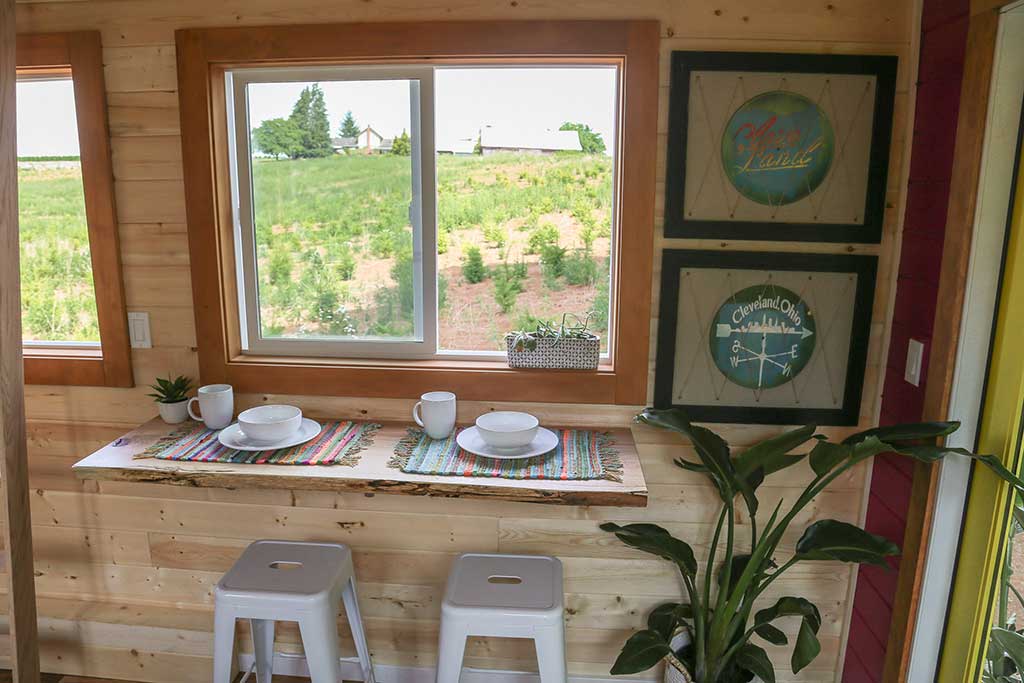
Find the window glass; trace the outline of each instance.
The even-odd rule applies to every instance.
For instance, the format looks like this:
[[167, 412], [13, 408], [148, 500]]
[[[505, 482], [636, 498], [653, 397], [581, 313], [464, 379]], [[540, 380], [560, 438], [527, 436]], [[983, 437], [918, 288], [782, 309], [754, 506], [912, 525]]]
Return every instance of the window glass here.
[[564, 314], [586, 321], [602, 340], [602, 352], [608, 352], [609, 297], [613, 216], [613, 154], [615, 147], [617, 71], [614, 67], [483, 67], [475, 68], [439, 68], [435, 75], [437, 152], [438, 272], [446, 283], [444, 304], [438, 312], [439, 348], [460, 351], [503, 351], [505, 332], [536, 327], [538, 320], [560, 323]]
[[420, 297], [412, 225], [414, 133], [411, 118], [414, 83], [408, 80], [365, 80], [357, 81], [250, 83], [247, 87], [260, 332], [263, 338], [327, 338], [409, 340], [419, 337], [416, 323]]
[[73, 86], [70, 77], [20, 78], [17, 84], [17, 138], [22, 319], [23, 339], [29, 342], [99, 342], [99, 330], [91, 263]]

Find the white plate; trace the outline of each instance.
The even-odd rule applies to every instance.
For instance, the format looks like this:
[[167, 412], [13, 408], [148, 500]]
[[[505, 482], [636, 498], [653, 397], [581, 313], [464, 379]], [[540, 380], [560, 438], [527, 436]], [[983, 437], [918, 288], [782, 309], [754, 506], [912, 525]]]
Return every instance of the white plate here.
[[316, 437], [320, 432], [322, 428], [320, 424], [308, 418], [303, 418], [299, 430], [293, 435], [281, 441], [274, 443], [257, 443], [245, 438], [237, 422], [223, 429], [218, 435], [218, 439], [221, 444], [232, 449], [246, 451], [265, 451], [291, 447], [304, 443]]
[[520, 459], [533, 457], [547, 453], [553, 450], [558, 446], [559, 440], [558, 436], [550, 430], [540, 427], [531, 443], [519, 449], [503, 449], [497, 450], [486, 444], [474, 425], [465, 429], [459, 433], [456, 440], [459, 446], [470, 453], [494, 459]]

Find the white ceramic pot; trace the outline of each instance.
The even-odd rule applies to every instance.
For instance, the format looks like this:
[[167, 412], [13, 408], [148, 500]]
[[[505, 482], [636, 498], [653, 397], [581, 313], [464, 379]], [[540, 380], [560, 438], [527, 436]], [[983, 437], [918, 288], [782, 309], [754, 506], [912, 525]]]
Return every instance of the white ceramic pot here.
[[692, 678], [683, 665], [675, 656], [670, 656], [665, 658], [664, 683], [693, 683]]
[[169, 403], [157, 402], [160, 417], [168, 424], [178, 424], [184, 422], [188, 417], [187, 407], [188, 402], [187, 398], [177, 402]]

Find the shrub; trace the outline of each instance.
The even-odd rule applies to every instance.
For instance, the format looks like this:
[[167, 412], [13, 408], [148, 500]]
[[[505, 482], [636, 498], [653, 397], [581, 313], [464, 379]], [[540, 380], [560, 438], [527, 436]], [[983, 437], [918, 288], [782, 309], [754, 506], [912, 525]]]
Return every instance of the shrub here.
[[518, 296], [523, 290], [522, 280], [516, 274], [514, 269], [506, 264], [495, 269], [494, 274], [494, 296], [496, 302], [503, 313], [508, 313], [514, 308]]
[[469, 246], [466, 251], [463, 259], [462, 270], [463, 276], [467, 283], [474, 284], [479, 283], [488, 278], [488, 271], [483, 262], [482, 256], [479, 248], [475, 246]]
[[351, 280], [355, 277], [356, 261], [349, 247], [345, 244], [342, 248], [336, 259], [336, 269], [338, 276], [341, 280]]
[[578, 250], [565, 257], [562, 264], [562, 273], [569, 285], [589, 285], [595, 283], [598, 275], [598, 266], [589, 250]]
[[541, 263], [542, 273], [545, 278], [553, 279], [563, 275], [564, 262], [566, 254], [566, 249], [555, 245], [547, 245], [541, 249]]
[[601, 277], [597, 283], [597, 289], [593, 305], [592, 317], [594, 329], [599, 332], [607, 330], [609, 319], [610, 293], [610, 272], [608, 277]]
[[291, 275], [293, 264], [290, 252], [286, 249], [274, 249], [270, 255], [268, 270], [268, 277], [270, 284], [275, 285], [281, 284], [287, 282], [291, 279]]
[[382, 258], [388, 258], [394, 254], [396, 247], [396, 242], [394, 234], [389, 231], [381, 231], [373, 234], [370, 239], [370, 251], [375, 257]]
[[449, 248], [449, 232], [445, 229], [438, 229], [437, 236], [437, 250], [438, 254], [446, 254]]
[[540, 254], [545, 246], [552, 245], [557, 245], [559, 237], [559, 230], [554, 224], [546, 223], [531, 231], [528, 240], [527, 254]]
[[508, 236], [504, 227], [494, 223], [486, 223], [483, 228], [483, 236], [485, 241], [490, 245], [495, 248], [501, 249], [505, 246], [508, 240]]

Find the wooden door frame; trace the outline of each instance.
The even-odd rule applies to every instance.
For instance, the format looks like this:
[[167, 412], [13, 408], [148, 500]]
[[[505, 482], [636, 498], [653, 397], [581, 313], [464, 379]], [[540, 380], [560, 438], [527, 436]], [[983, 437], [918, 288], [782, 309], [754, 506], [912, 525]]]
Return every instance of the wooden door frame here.
[[[948, 202], [941, 270], [937, 299], [946, 303], [937, 309], [931, 338], [948, 342], [933, 344], [930, 351], [922, 421], [947, 420], [952, 394], [979, 190], [979, 185], [1000, 10], [1012, 0], [972, 0], [954, 151], [950, 198]], [[915, 468], [883, 675], [883, 683], [895, 683], [906, 680], [924, 574], [930, 532], [936, 501], [939, 467], [918, 463]]]
[[0, 0], [0, 208], [0, 315], [0, 490], [6, 521], [3, 532], [4, 551], [9, 577], [8, 598], [11, 665], [14, 683], [40, 683], [31, 523], [29, 509], [28, 476], [22, 351], [16, 145], [16, 45], [14, 0]]

